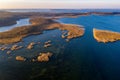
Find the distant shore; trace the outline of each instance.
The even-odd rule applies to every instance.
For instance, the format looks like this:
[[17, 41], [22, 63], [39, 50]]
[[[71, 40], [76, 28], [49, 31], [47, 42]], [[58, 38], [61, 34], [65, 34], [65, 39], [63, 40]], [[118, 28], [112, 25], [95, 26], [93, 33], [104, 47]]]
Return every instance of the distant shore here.
[[47, 17], [51, 18], [58, 19], [58, 18], [67, 17], [75, 18], [79, 16], [85, 16], [93, 14], [98, 15], [120, 15], [120, 12], [93, 12], [79, 13], [53, 13], [43, 12], [45, 13], [41, 12], [12, 12], [0, 11], [0, 27], [3, 26], [7, 26], [16, 24], [16, 21], [23, 18], [39, 17], [45, 17], [49, 18]]

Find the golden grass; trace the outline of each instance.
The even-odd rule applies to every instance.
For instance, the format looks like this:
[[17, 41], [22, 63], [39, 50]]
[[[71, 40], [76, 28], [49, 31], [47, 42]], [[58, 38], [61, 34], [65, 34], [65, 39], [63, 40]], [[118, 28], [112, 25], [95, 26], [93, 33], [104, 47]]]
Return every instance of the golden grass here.
[[33, 19], [32, 19], [29, 21], [33, 24], [31, 25], [19, 27], [17, 27], [9, 31], [4, 32], [0, 32], [0, 44], [8, 44], [18, 42], [22, 40], [22, 38], [23, 38], [30, 35], [35, 34], [39, 34], [43, 32], [45, 30], [50, 30], [54, 29], [67, 30], [68, 32], [67, 40], [68, 39], [70, 39], [82, 36], [84, 33], [84, 29], [80, 27], [79, 27], [76, 25], [65, 24], [61, 24], [57, 22], [55, 22], [55, 21], [51, 19], [41, 18], [35, 18]]
[[99, 42], [105, 42], [103, 43], [108, 42], [113, 42], [119, 40], [120, 40], [120, 33], [116, 32], [109, 31], [107, 30], [103, 30], [93, 29], [93, 35], [95, 39]]
[[84, 29], [77, 26], [78, 25], [67, 24], [63, 24], [63, 27], [60, 27], [61, 30], [67, 30], [68, 31], [67, 36], [67, 37], [65, 38], [70, 39], [82, 36], [84, 33]]

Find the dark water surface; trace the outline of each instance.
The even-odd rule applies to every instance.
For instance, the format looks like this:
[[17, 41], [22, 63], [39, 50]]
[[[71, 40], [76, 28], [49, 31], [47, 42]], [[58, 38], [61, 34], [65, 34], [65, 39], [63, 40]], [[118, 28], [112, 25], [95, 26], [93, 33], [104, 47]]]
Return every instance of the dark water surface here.
[[[63, 39], [61, 37], [61, 31], [57, 30], [44, 31], [44, 33], [40, 35], [35, 35], [24, 38], [23, 43], [16, 43], [19, 45], [24, 45], [24, 48], [21, 49], [16, 51], [13, 51], [10, 55], [6, 54], [6, 51], [0, 51], [0, 80], [120, 80], [120, 76], [119, 78], [120, 72], [120, 41], [109, 43], [103, 44], [105, 43], [99, 43], [93, 38], [93, 34], [92, 32], [93, 28], [95, 28], [109, 30], [120, 32], [120, 16], [103, 16], [91, 15], [89, 16], [83, 16], [76, 18], [63, 18], [59, 19], [60, 22], [74, 24], [83, 25], [85, 28], [85, 33], [83, 37], [78, 38], [74, 39], [69, 42], [67, 42]], [[48, 51], [53, 53], [53, 56], [51, 57], [49, 62], [45, 62], [41, 63], [37, 62], [31, 62], [30, 59], [35, 57], [36, 56], [41, 52], [48, 52]], [[30, 50], [26, 50], [26, 46], [32, 41], [37, 42], [42, 42], [38, 45], [35, 45], [34, 49]], [[21, 62], [14, 60], [17, 55], [23, 56], [27, 58], [27, 62]], [[43, 48], [43, 43], [48, 40], [52, 40], [52, 46], [47, 48]]]

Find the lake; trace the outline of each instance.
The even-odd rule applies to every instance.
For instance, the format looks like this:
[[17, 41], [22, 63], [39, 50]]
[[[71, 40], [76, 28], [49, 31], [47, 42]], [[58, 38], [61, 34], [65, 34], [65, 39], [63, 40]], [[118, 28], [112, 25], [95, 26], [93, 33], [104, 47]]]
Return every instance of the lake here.
[[15, 22], [17, 23], [13, 25], [0, 27], [0, 32], [2, 32], [10, 30], [16, 27], [18, 27], [26, 25], [30, 25], [29, 19], [28, 18], [26, 19], [21, 19]]
[[[108, 30], [110, 30], [120, 32], [120, 16], [114, 16], [112, 15], [106, 16], [90, 15], [88, 16], [82, 16], [75, 18], [62, 18], [58, 20], [60, 22], [70, 24], [75, 24], [84, 26], [85, 30], [85, 32], [84, 36], [79, 38], [73, 39], [69, 42], [66, 42], [64, 38], [63, 40], [61, 37], [62, 32], [60, 30], [56, 30], [44, 31], [44, 33], [40, 35], [35, 35], [29, 36], [23, 39], [23, 43], [19, 42], [18, 45], [24, 45], [24, 48], [21, 49], [16, 51], [13, 51], [10, 55], [6, 54], [6, 51], [0, 51], [0, 80], [120, 80], [120, 76], [119, 78], [120, 72], [120, 41], [115, 42], [111, 43], [98, 43], [93, 37], [93, 31], [92, 33], [93, 28]], [[30, 62], [29, 59], [33, 58], [39, 54], [41, 52], [48, 52], [48, 51], [53, 53], [53, 57], [51, 58], [49, 62], [45, 62], [41, 63], [37, 62]], [[34, 49], [30, 50], [26, 50], [26, 46], [32, 41], [37, 42], [42, 42], [38, 45], [35, 45]], [[27, 58], [27, 62], [20, 62], [15, 60], [15, 57], [19, 55]], [[52, 42], [52, 46], [47, 48], [43, 48], [44, 42], [45, 42], [49, 40], [53, 41]], [[12, 45], [8, 45], [6, 46], [10, 46]]]

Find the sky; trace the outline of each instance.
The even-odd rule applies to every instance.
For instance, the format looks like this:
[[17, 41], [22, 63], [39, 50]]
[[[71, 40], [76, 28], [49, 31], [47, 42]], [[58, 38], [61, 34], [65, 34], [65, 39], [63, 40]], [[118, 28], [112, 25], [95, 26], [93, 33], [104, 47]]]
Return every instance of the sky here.
[[104, 8], [110, 8], [114, 9], [115, 8], [119, 9], [120, 7], [120, 0], [0, 0], [0, 9], [24, 9], [22, 8], [27, 9], [31, 9], [38, 8], [43, 9], [41, 8], [48, 9], [82, 9], [97, 8], [95, 9], [101, 8], [99, 9]]

